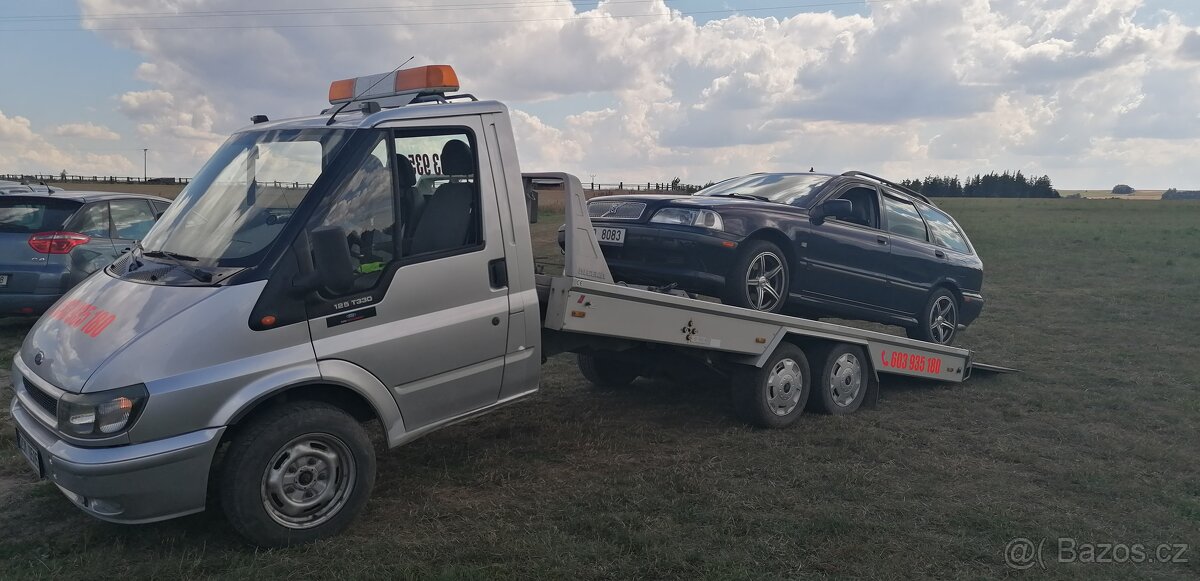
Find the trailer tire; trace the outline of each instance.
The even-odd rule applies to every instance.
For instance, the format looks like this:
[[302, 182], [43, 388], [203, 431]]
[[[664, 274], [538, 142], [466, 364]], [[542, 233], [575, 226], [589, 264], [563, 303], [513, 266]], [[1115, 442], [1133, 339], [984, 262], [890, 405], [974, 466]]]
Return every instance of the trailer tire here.
[[832, 415], [845, 415], [857, 411], [865, 400], [872, 381], [866, 358], [861, 347], [843, 343], [835, 343], [821, 348], [813, 353], [816, 366], [813, 371], [813, 385], [810, 397], [810, 409]]
[[595, 353], [581, 353], [577, 355], [577, 363], [581, 373], [594, 386], [604, 388], [618, 388], [625, 387], [633, 383], [640, 375], [640, 369], [633, 362], [606, 352], [599, 352]]
[[330, 404], [312, 401], [294, 401], [274, 407], [253, 420], [235, 435], [227, 452], [219, 480], [221, 505], [231, 526], [253, 544], [264, 547], [281, 547], [308, 543], [337, 534], [358, 515], [370, 495], [376, 472], [374, 448], [363, 426], [346, 412]]
[[798, 347], [789, 343], [781, 343], [762, 368], [742, 366], [731, 375], [731, 393], [735, 412], [740, 419], [760, 428], [785, 428], [794, 423], [803, 412], [809, 396], [810, 384], [810, 369], [804, 352]]

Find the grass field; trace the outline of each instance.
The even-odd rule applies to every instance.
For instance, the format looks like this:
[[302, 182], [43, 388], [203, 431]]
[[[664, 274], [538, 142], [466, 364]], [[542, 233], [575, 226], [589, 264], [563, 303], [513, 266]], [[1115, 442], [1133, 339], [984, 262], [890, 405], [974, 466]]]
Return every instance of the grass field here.
[[[82, 515], [50, 484], [33, 482], [14, 448], [7, 416], [0, 424], [0, 577], [412, 578], [731, 579], [934, 577], [952, 579], [1018, 576], [1004, 564], [1004, 547], [1015, 536], [1046, 541], [1041, 567], [1023, 573], [1060, 578], [1200, 578], [1200, 359], [1196, 344], [1200, 320], [1200, 203], [1107, 204], [1073, 200], [950, 200], [943, 203], [965, 226], [986, 263], [984, 316], [961, 338], [984, 361], [1021, 368], [1023, 375], [980, 378], [955, 386], [913, 381], [884, 383], [880, 408], [841, 418], [806, 416], [790, 430], [761, 432], [732, 419], [724, 390], [646, 382], [618, 392], [591, 391], [566, 356], [549, 361], [540, 397], [472, 422], [450, 428], [393, 451], [381, 450], [375, 495], [356, 524], [335, 540], [289, 550], [257, 551], [242, 545], [214, 512], [139, 528], [106, 524]], [[1188, 563], [1058, 564], [1057, 538], [1086, 543], [1188, 544]], [[539, 257], [549, 263], [560, 259], [552, 241], [559, 217], [546, 215], [536, 227]], [[0, 322], [3, 357], [8, 360], [29, 323]]]

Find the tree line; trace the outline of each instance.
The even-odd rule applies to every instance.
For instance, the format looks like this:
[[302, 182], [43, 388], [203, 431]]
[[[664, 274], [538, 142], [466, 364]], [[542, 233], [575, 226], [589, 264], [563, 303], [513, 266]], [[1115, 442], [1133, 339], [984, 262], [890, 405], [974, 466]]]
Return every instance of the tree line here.
[[1051, 179], [1045, 175], [1039, 177], [1029, 178], [1020, 171], [1012, 172], [1006, 171], [1002, 173], [977, 174], [962, 181], [958, 176], [928, 176], [922, 179], [907, 179], [900, 182], [904, 186], [929, 197], [971, 197], [994, 198], [1061, 198], [1059, 192], [1053, 187]]

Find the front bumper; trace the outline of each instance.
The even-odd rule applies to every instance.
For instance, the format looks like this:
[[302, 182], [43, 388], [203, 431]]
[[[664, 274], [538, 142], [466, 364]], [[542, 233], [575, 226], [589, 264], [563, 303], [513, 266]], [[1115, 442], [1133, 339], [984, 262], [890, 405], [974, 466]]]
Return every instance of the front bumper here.
[[[595, 226], [624, 228], [625, 232], [624, 245], [601, 244], [601, 249], [614, 279], [635, 284], [661, 285], [676, 284], [682, 289], [717, 296], [723, 294], [726, 274], [732, 265], [742, 238], [727, 233], [694, 228], [609, 222], [594, 222]], [[559, 231], [560, 248], [565, 247], [565, 232]]]
[[25, 408], [19, 397], [13, 397], [11, 415], [22, 437], [37, 449], [44, 477], [57, 485], [67, 497], [88, 514], [107, 521], [130, 524], [160, 521], [204, 510], [210, 466], [224, 428], [211, 428], [151, 442], [103, 448], [87, 448], [75, 446], [60, 439]]

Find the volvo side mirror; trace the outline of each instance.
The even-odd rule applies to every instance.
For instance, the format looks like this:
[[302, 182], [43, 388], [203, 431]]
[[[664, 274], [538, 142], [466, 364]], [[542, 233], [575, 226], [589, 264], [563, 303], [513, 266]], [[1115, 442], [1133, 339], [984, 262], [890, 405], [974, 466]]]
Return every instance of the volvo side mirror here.
[[814, 224], [821, 224], [829, 217], [844, 219], [853, 216], [853, 205], [850, 200], [840, 199], [835, 199], [826, 201], [815, 208], [810, 213], [810, 218]]

